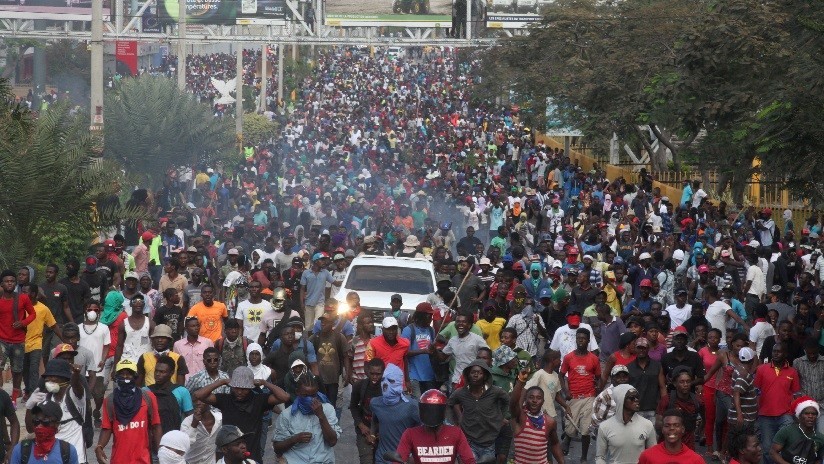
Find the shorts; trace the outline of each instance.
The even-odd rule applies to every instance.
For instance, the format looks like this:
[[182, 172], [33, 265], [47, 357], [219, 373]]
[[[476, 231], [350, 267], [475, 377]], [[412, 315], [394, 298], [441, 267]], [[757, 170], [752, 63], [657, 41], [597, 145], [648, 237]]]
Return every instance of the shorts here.
[[591, 396], [585, 398], [573, 399], [568, 401], [571, 412], [572, 418], [567, 418], [564, 425], [564, 429], [567, 436], [572, 437], [579, 437], [583, 434], [588, 434], [590, 424], [591, 424], [592, 409], [594, 400]]
[[0, 340], [0, 365], [4, 365], [8, 361], [10, 364], [12, 373], [19, 374], [23, 372], [25, 349], [24, 343], [8, 343]]

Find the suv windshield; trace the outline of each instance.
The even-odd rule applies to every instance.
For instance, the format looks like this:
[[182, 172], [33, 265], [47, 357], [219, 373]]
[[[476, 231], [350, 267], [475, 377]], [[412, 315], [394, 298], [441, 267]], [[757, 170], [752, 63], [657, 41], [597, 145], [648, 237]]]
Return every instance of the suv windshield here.
[[402, 293], [426, 295], [434, 292], [431, 273], [425, 269], [359, 265], [350, 269], [348, 279], [344, 286], [348, 289], [354, 291], [371, 291], [391, 293]]

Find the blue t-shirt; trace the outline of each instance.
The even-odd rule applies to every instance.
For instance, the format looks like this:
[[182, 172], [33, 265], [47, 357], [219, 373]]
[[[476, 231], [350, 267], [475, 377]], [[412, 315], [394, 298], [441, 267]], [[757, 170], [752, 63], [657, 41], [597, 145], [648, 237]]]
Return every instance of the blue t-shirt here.
[[[191, 394], [188, 389], [182, 386], [177, 386], [171, 391], [176, 400], [180, 408], [181, 417], [182, 417], [194, 410], [193, 402], [191, 396]], [[143, 387], [143, 391], [150, 392], [151, 390], [147, 387]]]
[[[305, 353], [308, 363], [317, 362], [317, 358], [315, 349], [311, 341], [307, 340], [305, 342], [302, 340], [296, 340], [296, 349], [303, 350], [305, 344], [307, 353]], [[271, 351], [273, 352], [278, 350], [282, 344], [281, 339], [278, 339], [273, 342]]]
[[[35, 459], [34, 454], [34, 444], [32, 444], [28, 462], [42, 464], [62, 464], [63, 462], [61, 456], [61, 446], [57, 440], [45, 460]], [[19, 463], [22, 459], [22, 443], [18, 443], [14, 448], [12, 453], [10, 463]], [[79, 464], [77, 451], [73, 445], [69, 444], [70, 457], [69, 464]]]
[[[353, 323], [348, 320], [340, 317], [336, 324], [335, 328], [339, 330], [344, 336], [349, 337], [353, 337], [355, 332]], [[313, 334], [318, 334], [321, 330], [321, 324], [319, 320], [316, 320], [313, 326], [312, 331]]]
[[[435, 376], [428, 353], [407, 357], [407, 363], [409, 371], [409, 379], [419, 381], [435, 381]], [[434, 341], [435, 336], [434, 331], [431, 327], [423, 328], [417, 326], [413, 323], [405, 327], [400, 336], [410, 341], [409, 351], [420, 349], [427, 349], [430, 344]], [[413, 325], [415, 330], [414, 341], [412, 338]]]
[[306, 286], [305, 305], [308, 306], [315, 306], [325, 301], [325, 291], [327, 282], [331, 284], [334, 280], [332, 275], [327, 269], [322, 269], [317, 273], [315, 273], [311, 270], [308, 269], [303, 272], [300, 282], [301, 286]]
[[631, 300], [623, 310], [623, 314], [629, 314], [633, 309], [638, 309], [641, 313], [646, 314], [650, 312], [652, 303], [656, 301], [651, 299], [645, 300], [635, 299]]
[[384, 452], [396, 450], [404, 431], [421, 424], [418, 407], [418, 402], [408, 397], [409, 402], [401, 401], [395, 405], [388, 405], [384, 402], [384, 398], [380, 396], [372, 399], [369, 405], [372, 413], [373, 421], [377, 421], [379, 434], [378, 446], [375, 455], [375, 464], [392, 464], [383, 459]]

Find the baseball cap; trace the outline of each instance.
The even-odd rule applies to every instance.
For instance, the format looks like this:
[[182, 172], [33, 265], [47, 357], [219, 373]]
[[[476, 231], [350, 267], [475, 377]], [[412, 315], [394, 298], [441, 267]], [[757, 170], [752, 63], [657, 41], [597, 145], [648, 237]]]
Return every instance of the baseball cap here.
[[652, 259], [652, 257], [649, 252], [645, 252], [641, 253], [638, 259], [640, 261], [648, 259]]
[[254, 375], [251, 369], [247, 366], [239, 366], [234, 369], [231, 375], [229, 386], [236, 388], [251, 389], [255, 388], [254, 381]]
[[78, 353], [72, 345], [64, 343], [57, 345], [52, 351], [52, 358], [56, 358], [59, 355], [63, 353], [69, 353], [74, 356]]
[[640, 337], [635, 340], [635, 343], [636, 347], [641, 346], [649, 347], [649, 342], [647, 338], [645, 337]]
[[149, 231], [145, 231], [141, 236], [143, 242], [150, 242], [154, 239], [154, 235]]
[[685, 254], [683, 250], [678, 249], [673, 252], [672, 257], [674, 260], [678, 260], [683, 261], [685, 257]]
[[125, 369], [133, 371], [135, 373], [137, 373], [137, 365], [132, 361], [127, 359], [123, 359], [116, 364], [115, 373]]
[[738, 355], [741, 362], [748, 362], [754, 359], [755, 355], [754, 351], [750, 348], [748, 347], [744, 347], [739, 350], [739, 351]]
[[254, 434], [252, 433], [243, 433], [237, 426], [231, 425], [223, 425], [218, 431], [215, 440], [216, 447], [221, 448], [238, 440], [251, 438]]
[[343, 254], [339, 253], [338, 253], [334, 255], [333, 259], [334, 261], [343, 260], [345, 259], [345, 256]]
[[134, 271], [129, 271], [128, 273], [127, 271], [124, 277], [126, 279], [132, 279], [139, 280], [139, 278], [138, 274]]
[[486, 258], [485, 256], [481, 258], [479, 262], [480, 265], [491, 265], [491, 261], [487, 256]]
[[301, 264], [304, 262], [300, 259], [302, 258], [295, 256], [292, 260], [292, 264]]
[[311, 259], [314, 262], [323, 259], [325, 256], [321, 253], [320, 252], [314, 254]]
[[728, 250], [722, 250], [720, 255], [725, 258], [730, 257], [730, 251]]
[[675, 291], [675, 295], [687, 295], [688, 293], [687, 289], [682, 287]]
[[396, 318], [391, 316], [387, 317], [385, 317], [382, 322], [382, 327], [385, 329], [399, 326], [399, 324]]
[[106, 239], [103, 244], [107, 248], [115, 248], [116, 246], [116, 245], [115, 241], [111, 239]]
[[41, 413], [46, 416], [60, 421], [63, 415], [61, 406], [57, 402], [53, 401], [43, 401], [45, 402], [37, 403], [32, 409], [33, 414]]
[[756, 240], [751, 240], [747, 245], [750, 247], [758, 249], [761, 245], [760, 242]]
[[397, 294], [393, 294], [390, 298], [390, 301], [395, 300], [402, 300], [402, 296], [401, 295], [396, 293]]
[[697, 267], [699, 268], [697, 269], [699, 273], [707, 273], [709, 272], [709, 268], [707, 265], [703, 264]]
[[436, 312], [435, 311], [431, 304], [426, 302], [421, 302], [416, 306], [415, 311], [427, 314], [433, 314]]
[[652, 287], [652, 283], [650, 279], [642, 279], [640, 283], [639, 282], [639, 287]]
[[589, 254], [585, 254], [582, 259], [582, 260], [586, 260], [589, 259], [590, 261], [594, 261], [593, 257], [590, 255]]
[[239, 252], [237, 248], [232, 248], [228, 250], [227, 255], [239, 255]]
[[672, 335], [673, 337], [681, 335], [686, 337], [687, 335], [688, 337], [688, 332], [684, 326], [676, 326], [672, 331]]
[[546, 298], [552, 298], [552, 294], [553, 294], [552, 290], [548, 288], [542, 288], [539, 294], [539, 299]]
[[611, 372], [611, 376], [614, 376], [621, 372], [629, 374], [628, 369], [625, 365], [616, 365], [612, 368]]
[[94, 256], [88, 256], [85, 260], [86, 267], [86, 271], [91, 272], [95, 272], [97, 269], [98, 259]]
[[186, 253], [197, 253], [197, 248], [193, 246], [189, 246], [186, 251], [188, 252]]

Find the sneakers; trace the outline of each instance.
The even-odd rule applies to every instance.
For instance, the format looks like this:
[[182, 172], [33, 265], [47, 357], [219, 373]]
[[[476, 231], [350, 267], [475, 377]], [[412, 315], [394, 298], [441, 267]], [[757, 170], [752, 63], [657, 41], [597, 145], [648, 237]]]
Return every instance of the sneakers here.
[[21, 398], [21, 390], [19, 389], [13, 389], [12, 392], [11, 399], [13, 406], [15, 410], [18, 408], [18, 402], [17, 400]]

